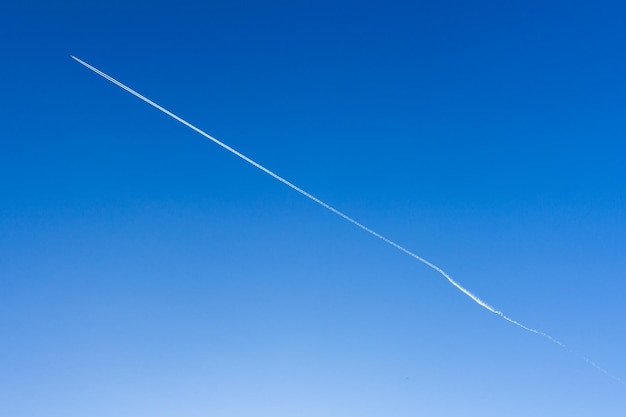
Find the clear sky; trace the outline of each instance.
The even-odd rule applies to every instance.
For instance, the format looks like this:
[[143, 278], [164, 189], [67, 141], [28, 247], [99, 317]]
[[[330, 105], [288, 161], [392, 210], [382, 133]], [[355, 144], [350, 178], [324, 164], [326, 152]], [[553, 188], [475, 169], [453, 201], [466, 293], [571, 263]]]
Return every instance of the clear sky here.
[[[44, 417], [217, 416], [221, 417], [626, 416], [626, 387], [593, 368], [579, 354], [626, 380], [626, 6], [617, 1], [431, 1], [427, 2], [309, 1], [110, 1], [26, 1], [4, 6], [0, 18], [0, 111], [0, 415]], [[433, 270], [339, 218], [74, 62], [70, 54], [89, 62], [366, 225], [440, 266], [461, 284], [504, 313], [565, 343], [575, 354], [510, 324], [474, 303]]]

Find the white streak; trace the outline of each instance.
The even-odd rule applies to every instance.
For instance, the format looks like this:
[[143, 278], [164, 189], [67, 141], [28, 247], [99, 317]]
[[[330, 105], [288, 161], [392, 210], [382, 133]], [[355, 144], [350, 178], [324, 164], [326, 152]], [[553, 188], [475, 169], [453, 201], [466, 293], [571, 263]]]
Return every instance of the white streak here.
[[451, 283], [456, 288], [476, 303], [490, 312], [499, 316], [510, 323], [527, 331], [543, 337], [577, 356], [601, 372], [626, 386], [624, 381], [618, 377], [613, 375], [589, 359], [574, 352], [564, 344], [547, 334], [535, 329], [526, 326], [508, 317], [485, 302], [462, 286], [443, 270], [434, 264], [364, 225], [288, 181], [282, 177], [222, 142], [159, 105], [96, 68], [72, 55], [72, 58], [89, 69], [142, 100], [188, 127], [203, 136], [279, 181], [323, 207], [365, 231], [435, 270]]

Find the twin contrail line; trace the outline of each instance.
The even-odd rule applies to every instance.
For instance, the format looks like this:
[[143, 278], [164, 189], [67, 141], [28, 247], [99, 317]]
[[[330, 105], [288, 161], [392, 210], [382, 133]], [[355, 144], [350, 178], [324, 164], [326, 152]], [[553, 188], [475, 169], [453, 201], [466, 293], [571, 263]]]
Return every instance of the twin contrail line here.
[[316, 197], [226, 144], [166, 109], [117, 80], [75, 56], [71, 55], [73, 59], [94, 72], [169, 116], [252, 165], [277, 180], [347, 221], [370, 234], [435, 270], [456, 288], [480, 306], [510, 323], [526, 331], [540, 336], [579, 357], [597, 370], [624, 385], [626, 384], [622, 379], [612, 374], [589, 359], [576, 353], [560, 341], [545, 333], [525, 325], [507, 316], [484, 301], [454, 280], [451, 276], [438, 266], [398, 244], [366, 226]]

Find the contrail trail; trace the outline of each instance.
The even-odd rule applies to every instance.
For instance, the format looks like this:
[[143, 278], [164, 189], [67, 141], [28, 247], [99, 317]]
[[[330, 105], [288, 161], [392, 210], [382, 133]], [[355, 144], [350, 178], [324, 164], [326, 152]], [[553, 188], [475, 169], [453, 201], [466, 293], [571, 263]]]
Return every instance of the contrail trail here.
[[74, 60], [116, 85], [159, 110], [230, 152], [296, 191], [306, 197], [361, 229], [419, 261], [438, 272], [452, 285], [480, 306], [510, 323], [528, 332], [541, 336], [580, 358], [599, 371], [622, 384], [626, 385], [622, 379], [612, 374], [589, 359], [576, 353], [555, 338], [545, 333], [527, 326], [510, 318], [500, 311], [491, 306], [461, 285], [442, 269], [436, 265], [373, 230], [309, 193], [241, 153], [188, 122], [105, 73], [76, 57], [71, 55]]

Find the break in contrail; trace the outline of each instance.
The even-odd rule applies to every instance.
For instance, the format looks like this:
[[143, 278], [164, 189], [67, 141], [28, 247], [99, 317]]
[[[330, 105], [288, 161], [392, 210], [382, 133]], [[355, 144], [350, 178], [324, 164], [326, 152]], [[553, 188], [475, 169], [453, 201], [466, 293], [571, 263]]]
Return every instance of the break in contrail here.
[[457, 282], [441, 268], [373, 230], [333, 207], [309, 193], [241, 153], [171, 112], [110, 76], [78, 58], [72, 55], [71, 57], [78, 62], [104, 78], [154, 107], [240, 158], [328, 210], [363, 230], [419, 261], [441, 274], [448, 282], [480, 306], [510, 323], [526, 331], [543, 337], [553, 343], [574, 354], [601, 372], [626, 386], [623, 380], [612, 374], [589, 359], [574, 352], [560, 341], [545, 333], [527, 326], [510, 318], [500, 311], [489, 305]]

